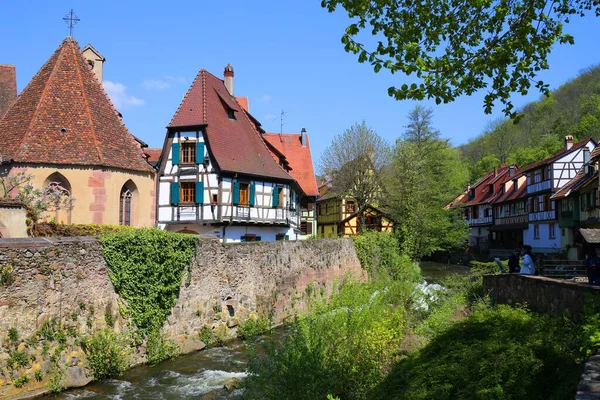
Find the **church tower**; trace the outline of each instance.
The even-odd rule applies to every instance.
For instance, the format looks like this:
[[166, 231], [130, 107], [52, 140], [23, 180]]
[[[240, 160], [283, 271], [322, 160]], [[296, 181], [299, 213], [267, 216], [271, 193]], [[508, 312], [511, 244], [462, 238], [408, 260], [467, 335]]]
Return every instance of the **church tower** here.
[[102, 82], [103, 72], [103, 63], [105, 62], [105, 58], [92, 46], [89, 44], [83, 48], [82, 53], [83, 56], [86, 60], [88, 64], [89, 69], [93, 71], [100, 82]]

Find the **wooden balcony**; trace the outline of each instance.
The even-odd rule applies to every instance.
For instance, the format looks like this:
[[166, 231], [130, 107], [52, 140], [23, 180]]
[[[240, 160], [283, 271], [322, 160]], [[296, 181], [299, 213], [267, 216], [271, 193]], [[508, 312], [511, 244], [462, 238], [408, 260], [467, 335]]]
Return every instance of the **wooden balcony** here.
[[491, 216], [487, 216], [489, 217], [480, 217], [475, 219], [475, 218], [468, 219], [467, 221], [470, 226], [472, 226], [491, 225], [493, 220]]
[[526, 223], [529, 221], [527, 213], [522, 215], [505, 217], [499, 217], [494, 220], [494, 224], [497, 225], [506, 225], [521, 224]]
[[527, 193], [529, 194], [549, 190], [552, 188], [552, 181], [550, 180], [547, 180], [527, 185]]
[[[251, 225], [267, 225], [290, 226], [295, 227], [300, 225], [300, 213], [295, 210], [284, 208], [233, 206], [229, 204], [216, 204], [208, 205], [192, 204], [188, 205], [184, 204], [172, 205], [172, 220], [158, 221], [161, 223], [191, 223], [210, 224], [233, 223], [243, 223]], [[262, 217], [258, 215], [267, 215]]]
[[536, 222], [541, 221], [556, 220], [556, 212], [555, 210], [552, 210], [548, 211], [543, 211], [531, 213], [529, 215], [529, 222]]

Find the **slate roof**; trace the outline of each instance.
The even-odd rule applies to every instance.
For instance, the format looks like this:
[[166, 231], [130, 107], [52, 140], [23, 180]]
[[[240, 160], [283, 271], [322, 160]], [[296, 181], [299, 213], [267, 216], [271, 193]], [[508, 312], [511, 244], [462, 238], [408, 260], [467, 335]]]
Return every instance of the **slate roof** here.
[[65, 40], [32, 79], [0, 122], [0, 155], [4, 161], [11, 159], [15, 162], [33, 164], [39, 163], [110, 167], [147, 172], [154, 171], [147, 162], [139, 145], [120, 119], [107, 94], [81, 54], [79, 46], [75, 40], [69, 37]]
[[15, 66], [11, 65], [0, 65], [0, 119], [6, 113], [17, 97], [16, 75]]
[[547, 158], [542, 160], [528, 165], [522, 168], [520, 172], [526, 172], [534, 169], [541, 166], [545, 165], [550, 164], [555, 161], [569, 153], [577, 150], [583, 147], [591, 140], [595, 145], [596, 142], [591, 138], [587, 138], [576, 143], [569, 149], [564, 148], [558, 152], [551, 156]]
[[291, 169], [289, 173], [298, 183], [303, 191], [308, 196], [318, 196], [319, 194], [316, 183], [311, 155], [310, 146], [308, 139], [308, 135], [306, 135], [306, 146], [302, 146], [301, 139], [301, 134], [289, 134], [267, 133], [262, 135], [265, 140], [286, 157], [286, 159]]
[[[259, 132], [247, 113], [234, 97], [229, 94], [222, 80], [203, 69], [197, 75], [168, 126], [172, 130], [194, 127], [205, 126], [205, 134], [208, 147], [219, 169], [224, 172], [239, 173], [290, 181], [293, 180], [276, 161], [261, 137]], [[228, 108], [233, 111], [236, 119], [230, 119], [228, 115]]]

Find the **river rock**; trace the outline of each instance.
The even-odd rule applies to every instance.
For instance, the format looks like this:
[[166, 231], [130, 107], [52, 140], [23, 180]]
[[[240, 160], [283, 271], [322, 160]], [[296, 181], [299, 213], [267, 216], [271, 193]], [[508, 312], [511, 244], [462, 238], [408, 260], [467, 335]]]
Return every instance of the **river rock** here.
[[81, 387], [86, 385], [92, 381], [92, 377], [88, 376], [86, 372], [85, 368], [78, 366], [75, 366], [67, 368], [65, 376], [65, 387]]
[[206, 347], [205, 343], [200, 340], [196, 339], [188, 338], [181, 345], [181, 351], [184, 355], [185, 354], [201, 350], [205, 348]]
[[230, 377], [224, 384], [224, 389], [228, 390], [229, 391], [240, 388], [242, 383], [241, 379], [234, 377]]

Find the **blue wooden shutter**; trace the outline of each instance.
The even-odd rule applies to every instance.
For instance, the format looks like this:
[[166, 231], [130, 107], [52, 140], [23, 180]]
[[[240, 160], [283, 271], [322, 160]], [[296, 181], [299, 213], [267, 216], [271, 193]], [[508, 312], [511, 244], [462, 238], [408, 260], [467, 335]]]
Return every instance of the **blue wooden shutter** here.
[[233, 191], [233, 203], [234, 205], [238, 205], [240, 201], [240, 183], [238, 182], [234, 182]]
[[255, 184], [253, 181], [250, 185], [249, 194], [249, 204], [250, 206], [254, 206], [255, 204]]
[[195, 202], [198, 204], [203, 204], [204, 202], [204, 183], [202, 182], [196, 182], [195, 187]]
[[179, 165], [180, 161], [180, 144], [178, 143], [173, 143], [172, 146], [172, 164], [175, 165]]
[[273, 188], [272, 207], [277, 207], [279, 203], [279, 187], [275, 186]]
[[203, 142], [197, 142], [196, 145], [196, 163], [198, 164], [202, 164], [204, 161], [204, 146], [205, 146]]
[[180, 201], [180, 186], [179, 182], [173, 182], [170, 184], [171, 194], [171, 204], [178, 204]]

